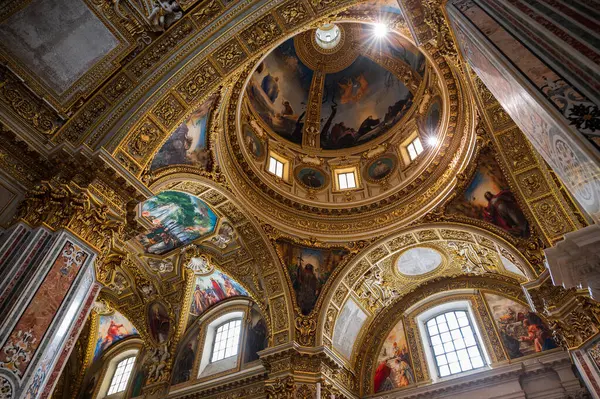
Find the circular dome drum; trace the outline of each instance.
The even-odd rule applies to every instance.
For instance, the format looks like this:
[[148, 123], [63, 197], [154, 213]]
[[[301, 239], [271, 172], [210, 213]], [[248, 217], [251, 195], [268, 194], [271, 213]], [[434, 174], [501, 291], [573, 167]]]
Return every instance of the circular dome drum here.
[[[460, 172], [470, 147], [463, 144], [474, 140], [471, 118], [460, 118], [470, 104], [459, 104], [458, 86], [447, 63], [434, 64], [406, 38], [395, 32], [388, 32], [384, 38], [377, 38], [371, 25], [352, 22], [336, 22], [340, 35], [333, 26], [326, 27], [330, 35], [321, 36], [328, 42], [340, 41], [329, 50], [317, 44], [317, 29], [309, 30], [289, 38], [270, 51], [253, 69], [243, 73], [234, 87], [224, 115], [238, 114], [236, 118], [224, 118], [227, 139], [218, 141], [229, 158], [222, 161], [224, 174], [237, 183], [234, 188], [247, 205], [264, 216], [275, 227], [304, 237], [366, 237], [406, 223], [424, 213], [449, 190], [454, 175]], [[419, 150], [417, 154], [409, 151], [413, 141]], [[424, 134], [437, 136], [434, 144]]]

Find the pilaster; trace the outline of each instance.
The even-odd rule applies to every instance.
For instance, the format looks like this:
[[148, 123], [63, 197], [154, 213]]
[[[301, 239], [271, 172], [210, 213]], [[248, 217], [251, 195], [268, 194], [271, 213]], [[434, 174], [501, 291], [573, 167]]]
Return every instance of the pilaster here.
[[96, 267], [102, 268], [103, 262], [95, 262], [99, 256], [109, 256], [114, 243], [124, 230], [124, 223], [108, 214], [108, 208], [100, 203], [86, 190], [73, 183], [68, 184], [57, 181], [45, 181], [34, 187], [20, 206], [17, 222], [4, 233], [0, 245], [0, 315], [0, 383], [7, 398], [31, 398], [48, 397], [77, 339], [101, 286], [96, 279]]
[[504, 113], [511, 117], [534, 147], [559, 177], [587, 214], [596, 222], [600, 221], [600, 152], [598, 145], [598, 132], [593, 128], [596, 118], [593, 114], [597, 113], [598, 105], [588, 98], [564, 76], [557, 74], [548, 64], [545, 54], [526, 46], [514, 36], [514, 31], [508, 31], [506, 27], [511, 25], [510, 17], [498, 9], [506, 7], [490, 1], [478, 0], [452, 0], [447, 3], [446, 10], [463, 57], [501, 105], [495, 118], [501, 122]]
[[357, 383], [356, 376], [344, 368], [342, 361], [328, 347], [303, 347], [294, 342], [281, 346], [267, 349], [260, 354], [262, 362], [268, 372], [268, 379], [265, 384], [268, 399], [286, 399], [291, 398], [311, 399], [356, 398]]

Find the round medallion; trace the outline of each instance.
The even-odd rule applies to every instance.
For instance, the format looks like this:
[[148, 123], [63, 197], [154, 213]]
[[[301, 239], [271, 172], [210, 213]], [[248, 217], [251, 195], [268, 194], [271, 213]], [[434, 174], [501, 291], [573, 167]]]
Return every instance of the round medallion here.
[[328, 174], [319, 168], [303, 165], [301, 165], [295, 168], [294, 175], [296, 180], [299, 184], [305, 188], [315, 190], [320, 190], [324, 188], [328, 185]]
[[416, 247], [408, 250], [401, 254], [401, 256], [397, 259], [396, 264], [397, 269], [401, 274], [411, 276], [419, 276], [431, 272], [440, 266], [442, 262], [442, 255], [434, 249], [422, 247]]
[[372, 161], [366, 166], [365, 173], [365, 177], [367, 181], [374, 182], [380, 182], [388, 178], [395, 170], [397, 166], [397, 157], [391, 154], [387, 154]]

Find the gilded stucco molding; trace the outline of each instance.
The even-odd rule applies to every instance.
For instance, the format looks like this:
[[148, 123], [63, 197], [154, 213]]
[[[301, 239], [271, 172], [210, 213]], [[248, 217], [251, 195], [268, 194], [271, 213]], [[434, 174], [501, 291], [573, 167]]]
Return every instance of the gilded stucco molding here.
[[[487, 278], [507, 281], [517, 286], [536, 277], [536, 271], [518, 249], [502, 238], [487, 230], [459, 223], [429, 222], [406, 228], [375, 242], [361, 252], [336, 273], [324, 294], [317, 330], [316, 341], [317, 345], [332, 346], [334, 326], [340, 311], [347, 298], [351, 296], [367, 311], [368, 317], [363, 330], [379, 320], [392, 308], [401, 304], [407, 304], [423, 286], [450, 278], [463, 278], [468, 281], [467, 275], [477, 279]], [[432, 272], [418, 277], [400, 277], [395, 268], [397, 256], [407, 249], [416, 247], [429, 247], [438, 250], [446, 260]], [[351, 358], [347, 364], [352, 368], [359, 360], [361, 355], [359, 343], [369, 335], [364, 331], [355, 343]], [[524, 275], [518, 275], [508, 271], [501, 265], [500, 256], [509, 260], [521, 270]], [[519, 289], [515, 296], [523, 295]]]
[[[226, 113], [229, 117], [225, 122], [226, 139], [220, 141], [218, 153], [226, 155], [221, 158], [221, 166], [240, 198], [245, 199], [244, 204], [258, 214], [263, 214], [275, 227], [285, 230], [293, 229], [294, 234], [302, 236], [314, 236], [335, 241], [335, 235], [357, 238], [368, 236], [390, 230], [394, 227], [410, 221], [406, 218], [414, 220], [427, 209], [427, 204], [445, 197], [455, 182], [455, 176], [466, 164], [473, 149], [474, 134], [472, 129], [468, 103], [461, 100], [465, 95], [460, 93], [462, 87], [452, 68], [434, 53], [433, 58], [441, 63], [441, 72], [446, 82], [446, 88], [449, 92], [449, 109], [445, 142], [439, 145], [435, 155], [438, 159], [434, 161], [432, 157], [421, 165], [422, 170], [419, 175], [415, 169], [417, 177], [379, 202], [367, 204], [348, 203], [348, 208], [318, 207], [316, 203], [309, 206], [288, 201], [286, 196], [273, 189], [254, 173], [254, 169], [243, 156], [239, 136], [239, 111], [242, 101], [235, 101], [242, 96], [245, 79], [238, 80], [232, 88], [231, 100]], [[462, 113], [467, 116], [465, 120], [457, 116]], [[267, 215], [260, 209], [271, 209]], [[230, 116], [238, 114], [237, 121]], [[418, 195], [417, 190], [423, 190], [422, 195]], [[343, 222], [338, 218], [344, 216]]]
[[502, 169], [510, 184], [515, 187], [517, 192], [531, 221], [533, 221], [542, 234], [546, 245], [551, 245], [562, 238], [566, 233], [588, 225], [581, 212], [564, 190], [563, 186], [553, 175], [544, 161], [531, 145], [525, 136], [477, 76], [469, 69], [466, 74], [470, 83], [477, 104], [481, 112], [482, 123], [485, 127], [485, 134], [491, 141], [498, 155], [498, 160]]
[[[372, 376], [375, 370], [376, 357], [384, 339], [403, 314], [414, 304], [424, 300], [432, 295], [454, 290], [469, 289], [487, 289], [508, 297], [524, 302], [525, 298], [517, 280], [506, 276], [494, 275], [477, 276], [471, 275], [436, 279], [427, 282], [418, 288], [402, 297], [392, 305], [386, 308], [367, 326], [369, 339], [358, 343], [360, 350], [356, 360], [355, 370], [364, 376]], [[428, 381], [429, 375], [422, 350], [422, 341], [417, 330], [413, 330], [416, 325], [410, 323], [414, 318], [407, 314], [406, 319], [414, 335], [407, 334], [415, 369], [415, 376], [418, 381]], [[361, 380], [360, 392], [364, 395], [372, 393], [372, 378], [367, 377]], [[491, 341], [495, 338], [493, 334], [487, 338]], [[477, 321], [483, 322], [483, 319]]]

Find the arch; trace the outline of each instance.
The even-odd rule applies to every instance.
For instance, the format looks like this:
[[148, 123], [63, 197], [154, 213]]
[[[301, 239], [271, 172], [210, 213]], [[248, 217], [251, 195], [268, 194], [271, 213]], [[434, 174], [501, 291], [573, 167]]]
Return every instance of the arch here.
[[[268, 306], [269, 312], [267, 319], [269, 330], [273, 335], [273, 344], [280, 344], [288, 342], [292, 339], [294, 333], [290, 323], [293, 318], [292, 300], [286, 278], [274, 249], [256, 219], [249, 217], [244, 213], [237, 198], [220, 184], [224, 181], [216, 176], [215, 180], [197, 174], [185, 167], [177, 167], [173, 173], [166, 174], [155, 180], [149, 188], [156, 193], [170, 189], [175, 189], [205, 198], [221, 215], [232, 223], [242, 243], [242, 247], [239, 252], [241, 256], [236, 257], [234, 264], [230, 259], [219, 257], [216, 251], [211, 252], [215, 265], [220, 268], [241, 283], [248, 291], [250, 295], [264, 311]], [[266, 293], [261, 301], [258, 292]], [[186, 257], [182, 255], [180, 259]]]
[[[368, 314], [365, 326], [369, 326], [390, 308], [405, 300], [407, 295], [432, 281], [459, 276], [490, 276], [490, 278], [505, 278], [517, 285], [535, 278], [535, 270], [519, 252], [506, 240], [486, 230], [468, 225], [446, 222], [421, 224], [402, 229], [391, 235], [375, 242], [353, 259], [336, 274], [324, 297], [317, 329], [317, 343], [332, 347], [333, 331], [346, 299], [351, 297], [358, 301]], [[407, 249], [417, 247], [433, 248], [444, 252], [445, 262], [434, 270], [421, 276], [398, 277], [394, 270], [398, 255]], [[523, 271], [523, 276], [507, 270], [502, 264], [501, 256], [508, 258]], [[354, 363], [358, 354], [356, 345], [366, 334], [364, 327], [355, 344], [351, 358], [344, 359], [350, 364]], [[394, 282], [403, 288], [398, 289]]]
[[428, 281], [418, 288], [403, 296], [393, 305], [386, 308], [373, 319], [366, 330], [360, 342], [355, 343], [358, 349], [354, 367], [359, 377], [361, 395], [372, 393], [373, 389], [373, 377], [375, 370], [375, 361], [386, 337], [394, 325], [402, 318], [409, 327], [406, 331], [415, 377], [419, 381], [429, 381], [430, 377], [425, 360], [422, 339], [415, 322], [416, 316], [428, 309], [453, 300], [472, 300], [476, 315], [476, 323], [480, 328], [484, 344], [493, 363], [507, 360], [499, 337], [492, 326], [492, 322], [484, 302], [480, 296], [479, 291], [484, 289], [488, 291], [518, 299], [521, 303], [525, 300], [523, 291], [517, 281], [508, 277], [497, 275], [489, 276], [462, 276], [443, 278]]
[[[101, 394], [106, 395], [111, 380], [116, 367], [116, 363], [126, 357], [132, 355], [136, 357], [134, 367], [138, 365], [140, 358], [139, 356], [143, 347], [144, 343], [140, 337], [135, 336], [131, 336], [116, 343], [103, 353], [102, 356], [89, 365], [81, 385], [81, 395], [91, 394], [90, 398], [97, 398]], [[124, 398], [130, 390], [134, 372], [130, 374], [126, 389], [118, 396]]]
[[[260, 307], [251, 298], [235, 297], [224, 300], [198, 317], [188, 329], [181, 340], [175, 358], [174, 368], [175, 372], [173, 376], [172, 385], [184, 386], [201, 381], [240, 371], [245, 364], [257, 360], [252, 356], [248, 356], [250, 352], [265, 349], [267, 345], [272, 344], [272, 335], [268, 330], [265, 337], [270, 336], [268, 342], [264, 341], [261, 347], [249, 346], [252, 333], [257, 325], [266, 327], [265, 323], [259, 323], [259, 319], [266, 320]], [[220, 365], [210, 370], [212, 347], [215, 337], [215, 331], [217, 327], [233, 319], [242, 319], [239, 343], [239, 349], [234, 359], [223, 359], [226, 361], [216, 361]], [[191, 366], [189, 356], [193, 352], [193, 366], [188, 370], [182, 370], [183, 363], [187, 367]], [[178, 371], [183, 371], [183, 377]]]

